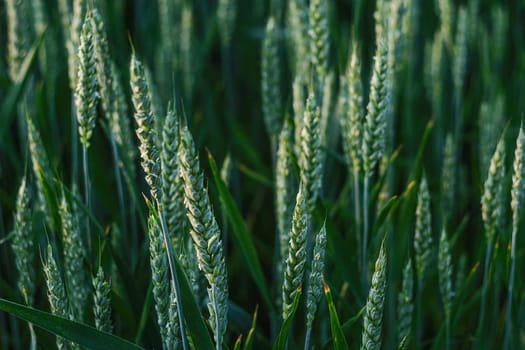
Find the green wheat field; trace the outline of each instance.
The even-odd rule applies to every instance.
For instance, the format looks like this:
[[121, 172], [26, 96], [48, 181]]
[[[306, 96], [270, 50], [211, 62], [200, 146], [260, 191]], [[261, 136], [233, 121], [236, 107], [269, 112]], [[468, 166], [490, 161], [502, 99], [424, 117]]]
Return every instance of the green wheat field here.
[[298, 349], [525, 349], [525, 124], [525, 1], [513, 0], [0, 0], [0, 349], [190, 349], [203, 350]]

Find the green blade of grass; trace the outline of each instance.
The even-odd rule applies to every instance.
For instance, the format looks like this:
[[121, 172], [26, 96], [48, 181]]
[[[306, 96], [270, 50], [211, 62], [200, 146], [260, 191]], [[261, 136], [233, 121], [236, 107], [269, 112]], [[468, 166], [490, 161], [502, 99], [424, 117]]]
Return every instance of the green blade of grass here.
[[299, 287], [295, 296], [294, 299], [289, 317], [285, 320], [280, 330], [272, 348], [272, 350], [285, 350], [287, 345], [288, 337], [294, 317], [298, 307], [300, 298], [302, 293], [302, 286]]
[[207, 349], [211, 350], [215, 349], [209, 333], [207, 329], [194, 296], [191, 288], [184, 271], [180, 265], [178, 258], [174, 255], [174, 262], [177, 274], [182, 300], [182, 304], [184, 308], [184, 315], [189, 332], [196, 349]]
[[236, 340], [234, 347], [234, 349], [232, 350], [239, 350], [241, 349], [242, 337], [242, 333], [241, 336], [240, 334]]
[[409, 181], [414, 181], [419, 180], [421, 175], [423, 158], [427, 143], [431, 132], [434, 126], [433, 120], [430, 120], [427, 124], [424, 131], [423, 135], [418, 148], [415, 160], [414, 165], [411, 172], [409, 177]]
[[31, 68], [33, 66], [39, 48], [43, 40], [46, 31], [44, 30], [38, 38], [34, 42], [21, 65], [18, 81], [13, 85], [4, 99], [0, 111], [0, 140], [4, 140], [3, 135], [7, 128], [12, 117], [14, 117], [14, 112], [17, 107], [18, 106], [29, 77]]
[[335, 305], [333, 301], [331, 290], [323, 279], [324, 290], [329, 310], [330, 322], [332, 333], [334, 349], [339, 350], [348, 350], [348, 345], [345, 337], [337, 314]]
[[245, 223], [237, 207], [231, 194], [222, 180], [214, 158], [208, 152], [208, 157], [215, 184], [218, 190], [221, 202], [224, 207], [227, 216], [232, 226], [233, 236], [243, 255], [247, 263], [248, 269], [258, 287], [269, 310], [273, 311], [273, 307], [268, 289], [256, 251], [255, 247], [249, 233]]
[[270, 188], [274, 188], [274, 184], [273, 181], [262, 174], [259, 173], [254, 170], [250, 169], [248, 166], [241, 164], [239, 166], [239, 170], [244, 174], [255, 181], [260, 183]]
[[257, 306], [254, 313], [250, 330], [249, 331], [245, 342], [244, 349], [245, 350], [250, 350], [252, 349], [253, 341], [254, 336], [256, 327], [258, 312], [258, 306]]
[[49, 313], [28, 307], [0, 298], [0, 310], [11, 314], [32, 324], [56, 335], [76, 343], [83, 347], [103, 350], [120, 349], [144, 349], [139, 346], [126, 340], [98, 330], [92, 327], [56, 316]]

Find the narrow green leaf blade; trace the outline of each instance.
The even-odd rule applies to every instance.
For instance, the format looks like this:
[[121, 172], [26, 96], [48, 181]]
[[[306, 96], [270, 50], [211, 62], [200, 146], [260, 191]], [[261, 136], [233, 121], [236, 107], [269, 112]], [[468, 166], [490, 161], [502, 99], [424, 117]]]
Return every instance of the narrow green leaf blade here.
[[242, 337], [242, 333], [237, 339], [235, 343], [234, 348], [233, 350], [241, 350]]
[[[196, 349], [211, 350], [215, 349], [215, 347], [205, 324], [189, 283], [185, 272], [181, 266], [179, 260], [175, 255], [173, 257], [176, 273], [179, 284], [184, 312], [184, 317], [190, 334]], [[148, 198], [144, 196], [146, 204], [149, 209], [155, 216], [157, 221], [159, 219], [158, 214], [152, 202]]]
[[261, 292], [265, 302], [270, 310], [273, 310], [273, 307], [268, 289], [254, 245], [244, 221], [229, 191], [220, 176], [220, 173], [214, 159], [209, 152], [208, 157], [215, 184], [219, 192], [221, 202], [223, 205], [228, 218], [232, 226], [233, 235], [247, 263], [248, 269], [254, 280]]
[[288, 337], [290, 330], [296, 311], [298, 307], [300, 298], [302, 293], [302, 285], [297, 290], [297, 292], [294, 298], [291, 311], [289, 316], [284, 322], [273, 345], [272, 350], [285, 350], [286, 348]]
[[144, 349], [139, 346], [126, 340], [98, 330], [92, 327], [56, 316], [46, 312], [35, 309], [0, 298], [0, 310], [4, 311], [35, 325], [54, 334], [76, 343], [83, 347], [102, 350], [123, 349]]
[[347, 350], [348, 346], [343, 332], [341, 326], [336, 310], [333, 300], [330, 288], [323, 280], [325, 294], [328, 305], [329, 311], [331, 328], [333, 337], [334, 349], [339, 350]]
[[22, 96], [29, 77], [30, 70], [35, 61], [38, 50], [43, 40], [46, 31], [43, 31], [39, 37], [34, 42], [21, 65], [18, 81], [12, 87], [3, 101], [0, 111], [0, 140], [3, 140], [3, 133], [6, 131], [10, 121], [14, 114], [15, 108], [19, 105], [19, 101]]
[[215, 349], [208, 330], [205, 324], [185, 273], [180, 264], [178, 258], [174, 256], [174, 261], [178, 279], [182, 300], [182, 304], [184, 308], [184, 315], [189, 332], [196, 349], [206, 349], [211, 350]]
[[254, 313], [252, 321], [252, 324], [247, 336], [245, 343], [244, 350], [251, 350], [253, 345], [253, 340], [255, 332], [257, 320], [258, 312], [258, 306], [257, 306]]

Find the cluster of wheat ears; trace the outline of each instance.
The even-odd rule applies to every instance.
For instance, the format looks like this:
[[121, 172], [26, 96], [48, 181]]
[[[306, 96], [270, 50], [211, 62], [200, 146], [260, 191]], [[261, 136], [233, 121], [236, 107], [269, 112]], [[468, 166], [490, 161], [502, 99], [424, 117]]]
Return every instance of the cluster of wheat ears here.
[[[0, 161], [18, 164], [2, 184], [0, 249], [0, 348], [98, 348], [226, 349], [415, 348], [517, 348], [525, 346], [525, 287], [518, 277], [523, 272], [522, 223], [525, 186], [525, 133], [517, 118], [502, 124], [508, 94], [500, 80], [510, 18], [509, 9], [491, 2], [440, 0], [427, 4], [418, 0], [336, 1], [323, 0], [219, 1], [158, 0], [137, 2], [90, 0], [3, 0], [7, 37], [1, 69], [3, 90]], [[242, 102], [237, 54], [248, 41], [257, 46], [258, 59], [241, 53], [259, 68], [255, 78], [258, 97]], [[126, 54], [118, 51], [114, 30], [132, 7], [140, 30], [122, 34]], [[220, 75], [220, 93], [213, 90], [204, 71]], [[423, 39], [425, 16], [433, 15], [432, 37]], [[222, 67], [207, 61], [217, 41]], [[250, 139], [249, 125], [264, 126], [267, 134]], [[243, 40], [236, 27], [258, 27]], [[267, 222], [257, 229], [253, 222], [260, 211]], [[481, 99], [468, 91], [479, 81]], [[219, 169], [212, 153], [226, 154]], [[247, 24], [243, 14], [257, 18], [257, 24]], [[261, 199], [261, 191], [270, 192], [271, 202]], [[199, 151], [209, 147], [207, 163]], [[146, 43], [155, 25], [153, 45]], [[524, 5], [514, 5], [523, 15]], [[229, 137], [235, 140], [228, 153]]]

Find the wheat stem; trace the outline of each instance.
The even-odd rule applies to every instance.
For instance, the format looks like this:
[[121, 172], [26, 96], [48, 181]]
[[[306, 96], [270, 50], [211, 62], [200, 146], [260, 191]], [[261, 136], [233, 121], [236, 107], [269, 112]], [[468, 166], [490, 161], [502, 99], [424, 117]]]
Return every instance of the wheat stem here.
[[[82, 148], [83, 171], [84, 179], [84, 191], [86, 208], [90, 211], [90, 182], [88, 164], [88, 156], [87, 147], [83, 145]], [[91, 253], [92, 247], [92, 240], [90, 232], [90, 221], [88, 217], [85, 217], [85, 223], [86, 233], [88, 240], [88, 249]]]
[[367, 283], [367, 276], [368, 272], [367, 261], [367, 249], [369, 222], [369, 213], [368, 209], [369, 205], [368, 200], [369, 202], [369, 185], [370, 177], [365, 175], [363, 189], [363, 221], [362, 244], [362, 252], [361, 256], [362, 260], [361, 263], [362, 271], [361, 273], [362, 281], [364, 281], [363, 286], [366, 287]]

